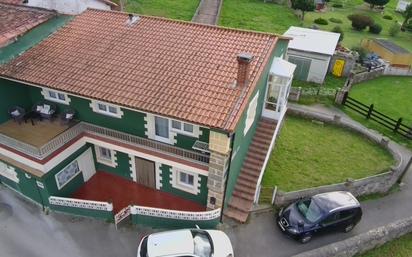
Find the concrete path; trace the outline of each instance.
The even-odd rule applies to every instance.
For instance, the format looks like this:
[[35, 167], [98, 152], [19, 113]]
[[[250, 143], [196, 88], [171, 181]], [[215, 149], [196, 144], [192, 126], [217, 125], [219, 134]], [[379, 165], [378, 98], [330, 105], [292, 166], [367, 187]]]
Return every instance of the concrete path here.
[[218, 21], [220, 10], [221, 1], [224, 1], [222, 0], [201, 0], [198, 8], [192, 20], [193, 22], [207, 24], [212, 25], [216, 25]]

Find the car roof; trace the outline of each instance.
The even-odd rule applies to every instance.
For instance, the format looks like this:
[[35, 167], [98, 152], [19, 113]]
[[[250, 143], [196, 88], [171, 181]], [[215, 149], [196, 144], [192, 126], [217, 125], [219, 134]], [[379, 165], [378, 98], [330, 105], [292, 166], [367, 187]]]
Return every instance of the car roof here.
[[332, 212], [339, 209], [344, 209], [352, 207], [359, 207], [360, 205], [358, 201], [350, 192], [342, 191], [337, 191], [335, 192], [331, 192], [319, 194], [312, 197], [312, 198], [321, 209], [328, 213], [328, 212]]
[[176, 255], [181, 254], [193, 254], [194, 250], [194, 246], [192, 234], [190, 230], [186, 229], [187, 230], [180, 230], [170, 231], [158, 233], [153, 234], [148, 237], [147, 249], [149, 257], [154, 256]]

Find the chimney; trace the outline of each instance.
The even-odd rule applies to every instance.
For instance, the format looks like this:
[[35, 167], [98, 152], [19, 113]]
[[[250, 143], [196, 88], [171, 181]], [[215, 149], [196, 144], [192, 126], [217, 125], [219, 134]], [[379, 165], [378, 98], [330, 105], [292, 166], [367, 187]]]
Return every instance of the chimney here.
[[248, 53], [242, 53], [237, 56], [238, 64], [238, 68], [237, 79], [236, 83], [238, 87], [246, 87], [249, 82], [250, 64], [251, 63], [253, 59], [253, 55], [252, 55]]

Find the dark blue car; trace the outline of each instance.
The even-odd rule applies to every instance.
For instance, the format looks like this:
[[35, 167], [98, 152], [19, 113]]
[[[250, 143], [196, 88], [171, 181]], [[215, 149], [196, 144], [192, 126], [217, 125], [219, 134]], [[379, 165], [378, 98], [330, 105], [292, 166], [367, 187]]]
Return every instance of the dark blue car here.
[[347, 232], [351, 231], [360, 220], [362, 215], [361, 207], [358, 201], [350, 192], [338, 191], [339, 192], [334, 192], [319, 194], [307, 199], [302, 199], [281, 210], [277, 217], [277, 223], [281, 230], [290, 237], [291, 237], [303, 243], [309, 242], [315, 233], [323, 232], [340, 231]]

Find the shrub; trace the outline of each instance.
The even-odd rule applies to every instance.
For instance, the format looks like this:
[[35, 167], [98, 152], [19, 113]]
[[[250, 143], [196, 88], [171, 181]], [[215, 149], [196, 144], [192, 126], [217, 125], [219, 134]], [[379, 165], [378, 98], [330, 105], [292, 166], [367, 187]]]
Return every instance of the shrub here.
[[393, 37], [397, 35], [400, 31], [400, 26], [396, 23], [394, 23], [389, 29], [389, 35]]
[[393, 20], [393, 17], [390, 15], [385, 15], [384, 14], [383, 19], [392, 20]]
[[360, 47], [354, 47], [350, 50], [357, 52], [359, 56], [359, 60], [361, 61], [362, 60], [366, 57], [367, 53], [367, 52], [364, 48]]
[[372, 18], [368, 16], [359, 14], [351, 14], [353, 15], [349, 15], [348, 18], [352, 23], [352, 27], [356, 30], [361, 31], [365, 29], [365, 28], [374, 24], [374, 22]]
[[340, 33], [339, 42], [340, 42], [342, 41], [344, 37], [344, 33], [341, 27], [339, 26], [335, 26], [332, 30], [333, 31], [331, 32]]
[[320, 18], [318, 18], [314, 20], [314, 23], [321, 25], [328, 25], [328, 21], [326, 19]]
[[334, 3], [332, 6], [332, 7], [337, 8], [343, 8], [343, 4], [338, 3]]
[[372, 25], [369, 28], [369, 32], [375, 34], [379, 34], [382, 30], [382, 26], [379, 24], [376, 23]]
[[338, 24], [342, 23], [342, 20], [337, 18], [332, 18], [334, 17], [331, 18], [328, 20], [334, 23], [338, 23]]

